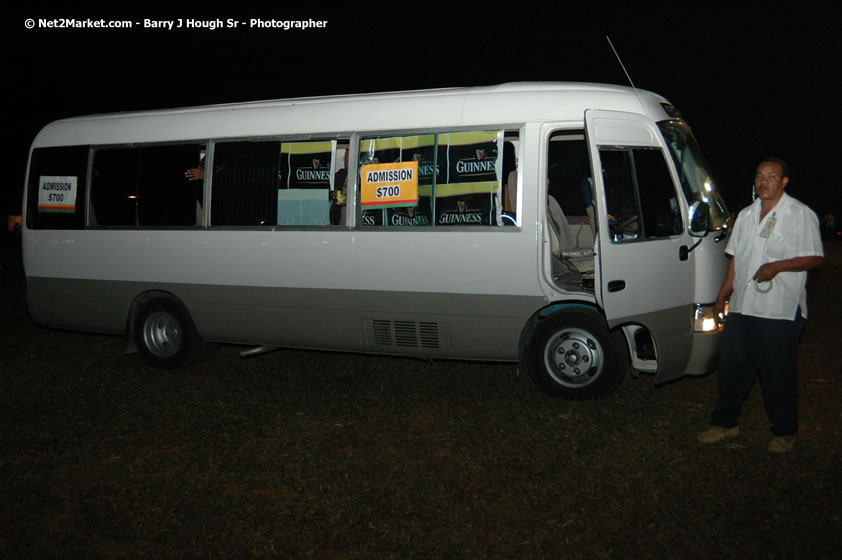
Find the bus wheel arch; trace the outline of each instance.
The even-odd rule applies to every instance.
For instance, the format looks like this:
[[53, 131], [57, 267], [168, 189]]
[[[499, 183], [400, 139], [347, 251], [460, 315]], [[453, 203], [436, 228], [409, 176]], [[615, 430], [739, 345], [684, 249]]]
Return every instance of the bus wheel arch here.
[[160, 291], [150, 291], [139, 295], [132, 304], [127, 323], [127, 349], [134, 348], [148, 364], [162, 368], [175, 368], [188, 364], [202, 355], [206, 346], [195, 326], [189, 312], [183, 302], [171, 293]]
[[535, 315], [524, 333], [522, 348], [525, 352], [524, 361], [535, 384], [541, 391], [550, 395], [579, 400], [606, 396], [618, 387], [625, 373], [625, 353], [616, 334], [611, 333], [601, 313], [591, 306], [579, 304], [562, 304], [551, 306]]

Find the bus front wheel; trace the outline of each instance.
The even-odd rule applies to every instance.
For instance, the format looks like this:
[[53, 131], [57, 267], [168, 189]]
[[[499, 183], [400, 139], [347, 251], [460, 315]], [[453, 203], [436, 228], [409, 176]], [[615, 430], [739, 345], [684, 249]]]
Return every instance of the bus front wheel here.
[[155, 367], [172, 368], [182, 366], [194, 357], [203, 344], [186, 310], [180, 304], [164, 300], [157, 300], [147, 303], [137, 315], [134, 330], [136, 344], [139, 352], [146, 361]]
[[601, 316], [594, 311], [578, 309], [562, 311], [539, 321], [529, 341], [527, 349], [527, 362], [529, 371], [537, 387], [547, 394], [573, 399], [587, 399], [606, 395], [618, 386], [624, 373], [621, 367], [620, 353]]

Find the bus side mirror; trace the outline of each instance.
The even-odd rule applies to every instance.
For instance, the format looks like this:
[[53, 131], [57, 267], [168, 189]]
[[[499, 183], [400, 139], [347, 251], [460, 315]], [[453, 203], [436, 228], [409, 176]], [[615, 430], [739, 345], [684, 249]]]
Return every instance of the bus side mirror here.
[[695, 201], [691, 207], [689, 218], [689, 232], [692, 237], [706, 237], [709, 230], [709, 210], [708, 203], [703, 201]]

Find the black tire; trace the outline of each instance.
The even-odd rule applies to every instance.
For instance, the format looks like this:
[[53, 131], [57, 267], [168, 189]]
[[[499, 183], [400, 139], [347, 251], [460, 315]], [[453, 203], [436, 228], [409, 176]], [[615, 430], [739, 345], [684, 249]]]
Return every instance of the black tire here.
[[176, 302], [160, 299], [146, 303], [137, 315], [134, 327], [135, 342], [141, 356], [151, 365], [162, 368], [174, 368], [182, 366], [193, 360], [201, 353], [204, 343], [198, 334], [189, 315], [182, 305]]
[[584, 309], [562, 310], [539, 321], [529, 340], [527, 348], [527, 362], [530, 373], [537, 387], [549, 395], [581, 400], [604, 396], [616, 389], [622, 379], [624, 372], [621, 366], [620, 352], [608, 330], [604, 319], [596, 312]]

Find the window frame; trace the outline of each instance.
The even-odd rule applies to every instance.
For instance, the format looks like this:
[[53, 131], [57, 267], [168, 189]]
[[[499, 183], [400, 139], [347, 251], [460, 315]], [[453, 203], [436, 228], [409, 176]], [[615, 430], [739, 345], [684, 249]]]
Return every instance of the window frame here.
[[[209, 148], [210, 140], [202, 139], [189, 139], [172, 141], [104, 144], [92, 144], [88, 146], [88, 172], [86, 194], [86, 220], [85, 229], [100, 230], [104, 229], [121, 230], [189, 230], [205, 229], [207, 222], [207, 212], [202, 211], [202, 222], [189, 225], [147, 225], [139, 224], [129, 225], [125, 224], [115, 225], [92, 223], [92, 218], [95, 214], [95, 207], [93, 197], [94, 165], [97, 152], [103, 150], [112, 150], [125, 149], [140, 150], [151, 147], [184, 146], [194, 145], [205, 148], [205, 166], [208, 166]], [[202, 207], [206, 209], [208, 190], [208, 180], [205, 176], [202, 192]]]
[[[26, 188], [26, 200], [27, 212], [23, 219], [28, 229], [41, 230], [79, 230], [87, 228], [90, 212], [88, 202], [90, 187], [91, 165], [91, 153], [90, 146], [82, 145], [66, 145], [62, 146], [44, 146], [31, 149], [29, 156], [29, 165]], [[44, 212], [40, 212], [38, 199], [39, 187], [38, 179], [43, 176], [45, 164], [39, 161], [42, 153], [53, 150], [70, 152], [76, 150], [80, 152], [78, 161], [74, 161], [69, 165], [76, 165], [80, 168], [84, 168], [82, 180], [77, 182], [73, 218], [65, 218], [71, 214]], [[84, 152], [84, 166], [80, 153]], [[71, 222], [66, 224], [60, 222]]]
[[[207, 141], [208, 150], [206, 158], [210, 158], [207, 162], [206, 167], [214, 168], [216, 159], [216, 145], [221, 143], [236, 142], [276, 142], [280, 144], [331, 141], [335, 141], [338, 149], [347, 142], [349, 150], [353, 147], [355, 133], [341, 133], [277, 135], [215, 137]], [[333, 231], [340, 229], [347, 229], [348, 225], [280, 225], [276, 223], [264, 225], [214, 225], [212, 219], [212, 213], [206, 213], [205, 220], [205, 226], [208, 230], [221, 231]], [[213, 172], [208, 179], [206, 175], [206, 207], [213, 209], [212, 202], [214, 193]], [[355, 156], [355, 150], [350, 150], [348, 167], [350, 168], [354, 165], [352, 160]], [[351, 183], [353, 176], [348, 174], [348, 189], [351, 190]], [[350, 198], [346, 205], [351, 206]]]
[[[518, 205], [518, 199], [513, 201], [516, 216], [513, 224], [507, 223], [501, 218], [501, 223], [496, 225], [489, 224], [475, 225], [460, 224], [456, 225], [436, 225], [433, 215], [429, 225], [366, 225], [362, 223], [362, 206], [358, 203], [360, 195], [360, 169], [359, 162], [361, 141], [372, 139], [406, 137], [432, 135], [436, 137], [436, 146], [438, 146], [438, 137], [445, 134], [479, 132], [503, 131], [503, 145], [511, 137], [516, 142], [515, 151], [515, 168], [517, 172], [518, 192], [522, 183], [522, 174], [520, 170], [524, 160], [525, 123], [491, 124], [450, 127], [435, 127], [404, 129], [374, 130], [358, 131], [352, 140], [352, 160], [349, 160], [349, 167], [357, 169], [353, 175], [354, 211], [354, 219], [353, 228], [362, 231], [439, 231], [443, 232], [462, 231], [519, 231], [522, 225], [521, 221], [522, 209]], [[504, 203], [501, 197], [499, 200], [501, 217]], [[507, 178], [501, 177], [500, 191], [502, 196], [503, 183]], [[351, 192], [351, 176], [349, 175], [348, 188]]]
[[[366, 231], [412, 231], [425, 230], [448, 231], [519, 231], [522, 225], [522, 197], [520, 193], [523, 177], [521, 170], [524, 160], [525, 123], [509, 123], [446, 127], [429, 127], [422, 129], [396, 129], [317, 133], [240, 136], [226, 136], [172, 140], [94, 144], [75, 146], [55, 146], [55, 148], [85, 148], [87, 156], [83, 206], [84, 218], [78, 229], [147, 230], [214, 230], [307, 231], [352, 229]], [[138, 150], [170, 146], [191, 146], [204, 147], [204, 169], [214, 170], [217, 144], [229, 142], [276, 142], [281, 143], [336, 141], [336, 152], [347, 144], [348, 156], [347, 198], [346, 202], [348, 210], [345, 225], [280, 225], [276, 223], [264, 225], [214, 225], [212, 216], [214, 191], [213, 171], [206, 172], [203, 182], [201, 201], [202, 206], [201, 221], [191, 225], [153, 225], [131, 224], [109, 225], [94, 223], [95, 203], [93, 193], [96, 153], [105, 150]], [[361, 223], [359, 162], [361, 140], [370, 138], [430, 135], [440, 136], [445, 134], [484, 131], [503, 131], [503, 144], [511, 139], [515, 144], [513, 168], [517, 171], [517, 197], [510, 202], [514, 207], [516, 218], [508, 222], [501, 220], [499, 225], [436, 225], [432, 215], [429, 225], [368, 226]], [[502, 188], [507, 178], [502, 176], [498, 201], [501, 216], [503, 211]], [[81, 201], [77, 200], [77, 210]]]
[[[629, 173], [638, 226], [637, 236], [633, 238], [618, 238], [611, 224], [609, 222], [608, 233], [612, 244], [622, 244], [655, 241], [684, 236], [687, 226], [681, 207], [681, 193], [677, 190], [670, 167], [670, 163], [663, 148], [659, 146], [599, 146], [599, 156], [602, 167], [603, 185], [606, 190], [605, 195], [607, 204], [609, 200], [608, 181], [605, 175], [605, 165], [602, 154], [606, 152], [624, 153], [628, 155], [628, 165], [623, 166]], [[666, 235], [656, 235], [648, 232], [646, 215], [651, 210], [648, 202], [645, 206], [641, 194], [640, 179], [635, 151], [659, 152], [663, 161], [664, 177], [669, 185], [676, 208], [673, 217], [681, 221], [678, 230]], [[606, 217], [611, 214], [608, 206], [605, 210]]]

